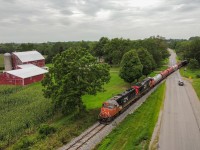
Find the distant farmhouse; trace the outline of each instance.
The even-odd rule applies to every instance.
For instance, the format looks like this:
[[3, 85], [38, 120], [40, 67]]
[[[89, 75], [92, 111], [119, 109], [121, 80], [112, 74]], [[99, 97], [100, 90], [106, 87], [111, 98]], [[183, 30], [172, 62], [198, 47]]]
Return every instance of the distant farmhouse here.
[[34, 50], [34, 51], [19, 52], [7, 53], [4, 54], [4, 59], [5, 71], [1, 74], [0, 75], [0, 84], [20, 85], [27, 85], [32, 83], [41, 81], [44, 77], [44, 74], [48, 72], [47, 69], [47, 67], [45, 67], [45, 58], [38, 52]]

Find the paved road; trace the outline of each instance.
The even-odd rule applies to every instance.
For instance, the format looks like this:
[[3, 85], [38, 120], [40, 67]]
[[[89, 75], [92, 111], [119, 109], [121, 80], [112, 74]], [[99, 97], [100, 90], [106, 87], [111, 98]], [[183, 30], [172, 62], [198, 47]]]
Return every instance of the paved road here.
[[[179, 71], [177, 71], [170, 76], [169, 76], [166, 82], [167, 87], [166, 90], [166, 96], [164, 104], [163, 116], [162, 117], [160, 133], [159, 138], [159, 142], [158, 149], [161, 150], [200, 150], [200, 103], [196, 94], [194, 90], [189, 82], [185, 81], [185, 86], [178, 86], [177, 82], [181, 77], [179, 73]], [[175, 54], [173, 51], [170, 51], [171, 55], [170, 60], [170, 65], [172, 65], [176, 63]]]

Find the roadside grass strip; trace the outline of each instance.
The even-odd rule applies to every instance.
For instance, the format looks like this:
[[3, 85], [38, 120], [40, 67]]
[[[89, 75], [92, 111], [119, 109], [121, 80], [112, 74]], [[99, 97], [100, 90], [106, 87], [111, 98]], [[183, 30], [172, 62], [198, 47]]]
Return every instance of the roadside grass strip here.
[[129, 114], [125, 120], [120, 124], [94, 149], [103, 150], [127, 150], [144, 149], [148, 149], [152, 134], [158, 118], [161, 107], [163, 104], [165, 95], [165, 91], [166, 87], [164, 83], [159, 86], [157, 90], [152, 93], [149, 97], [133, 114]]
[[181, 68], [180, 71], [181, 76], [182, 76], [189, 79], [192, 83], [192, 85], [196, 92], [199, 99], [200, 101], [200, 69], [192, 70], [187, 67], [183, 67], [185, 68]]

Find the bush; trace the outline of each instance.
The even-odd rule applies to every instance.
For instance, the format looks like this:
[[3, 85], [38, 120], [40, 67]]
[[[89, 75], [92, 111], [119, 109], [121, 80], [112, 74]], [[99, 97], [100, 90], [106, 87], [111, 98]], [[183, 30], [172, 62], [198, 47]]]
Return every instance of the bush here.
[[13, 149], [15, 150], [28, 149], [28, 147], [32, 146], [34, 143], [34, 139], [32, 138], [27, 137], [29, 136], [25, 136], [21, 138], [19, 142], [15, 145], [14, 145]]
[[198, 69], [199, 67], [198, 61], [195, 59], [190, 59], [189, 64], [189, 68], [192, 69]]
[[45, 136], [47, 136], [48, 135], [56, 132], [56, 128], [48, 125], [49, 124], [44, 124], [40, 126], [39, 130], [39, 134]]
[[197, 77], [195, 78], [200, 78], [200, 74], [199, 74], [195, 76]]

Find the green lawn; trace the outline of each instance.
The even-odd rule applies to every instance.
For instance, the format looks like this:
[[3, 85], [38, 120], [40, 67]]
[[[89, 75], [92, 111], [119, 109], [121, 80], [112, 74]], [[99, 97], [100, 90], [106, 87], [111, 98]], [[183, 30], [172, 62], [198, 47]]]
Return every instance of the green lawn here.
[[111, 132], [96, 148], [96, 149], [101, 150], [120, 150], [141, 149], [148, 149], [149, 143], [150, 142], [153, 131], [158, 118], [161, 107], [163, 105], [165, 92], [165, 84], [162, 84], [156, 91], [152, 93], [145, 103], [138, 108], [135, 113], [128, 115], [129, 116]]
[[[197, 79], [197, 75], [200, 75], [200, 69], [198, 70], [191, 70], [187, 67], [182, 67], [180, 70], [181, 75], [184, 77], [192, 79]], [[186, 68], [186, 71], [183, 70]]]
[[46, 64], [47, 67], [52, 67], [52, 64]]
[[[189, 68], [185, 67], [184, 67], [180, 69], [180, 73], [183, 77], [191, 79], [192, 83], [192, 85], [194, 88], [200, 100], [200, 78], [197, 78], [197, 74], [198, 75], [200, 76], [200, 69], [194, 70], [190, 70]], [[186, 68], [186, 71], [184, 71], [184, 68]]]
[[4, 64], [4, 59], [3, 54], [0, 54], [0, 70], [3, 70]]
[[124, 91], [128, 88], [129, 84], [125, 83], [119, 76], [119, 69], [117, 68], [111, 68], [110, 75], [111, 73], [111, 79], [109, 83], [104, 86], [106, 91], [104, 92], [96, 93], [98, 94], [94, 96], [90, 95], [87, 95], [83, 96], [83, 101], [86, 106], [87, 110], [88, 109], [100, 108], [103, 102], [117, 94], [118, 94]]
[[3, 65], [4, 63], [4, 61], [3, 54], [0, 54], [0, 65]]

